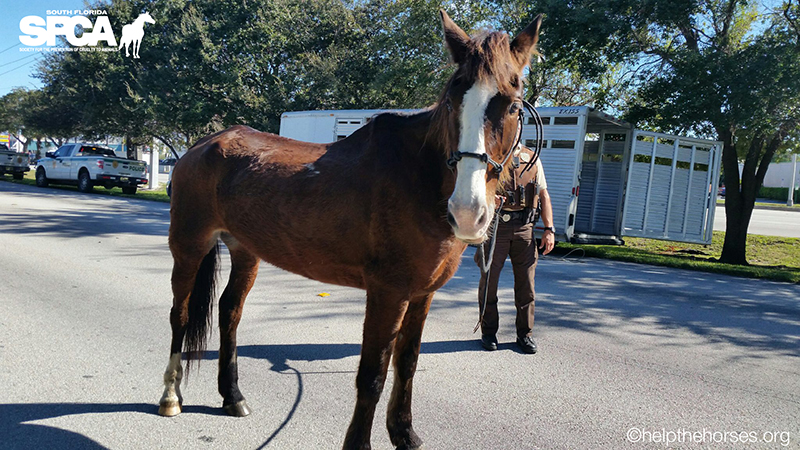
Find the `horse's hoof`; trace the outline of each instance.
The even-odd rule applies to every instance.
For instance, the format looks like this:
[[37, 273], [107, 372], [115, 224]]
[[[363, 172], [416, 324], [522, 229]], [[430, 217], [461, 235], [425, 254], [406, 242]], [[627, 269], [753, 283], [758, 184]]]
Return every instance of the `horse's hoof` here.
[[238, 402], [233, 404], [222, 406], [227, 414], [234, 417], [244, 417], [250, 415], [251, 411], [245, 400], [242, 400]]
[[180, 403], [176, 402], [165, 402], [159, 406], [158, 414], [162, 416], [168, 417], [172, 417], [177, 415], [182, 412], [182, 408]]

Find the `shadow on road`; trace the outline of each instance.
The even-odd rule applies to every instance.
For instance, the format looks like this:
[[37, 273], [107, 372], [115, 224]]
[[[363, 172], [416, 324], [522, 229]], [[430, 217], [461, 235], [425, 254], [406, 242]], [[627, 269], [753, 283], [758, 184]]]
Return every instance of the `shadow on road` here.
[[[105, 449], [106, 447], [86, 436], [75, 432], [45, 425], [26, 423], [36, 421], [72, 415], [118, 413], [130, 413], [157, 414], [158, 406], [154, 404], [136, 403], [119, 404], [101, 403], [33, 403], [31, 404], [0, 404], [0, 434], [3, 444], [11, 446], [3, 448], [52, 449]], [[222, 409], [203, 406], [185, 406], [183, 412], [191, 414], [223, 415]]]
[[[166, 236], [169, 225], [169, 204], [123, 198], [116, 198], [48, 189], [43, 192], [36, 192], [35, 188], [7, 183], [0, 185], [6, 195], [17, 198], [9, 211], [4, 211], [0, 223], [0, 233], [7, 233], [19, 236], [45, 234], [69, 238], [93, 236], [107, 236], [124, 233], [137, 234], [152, 236], [161, 235]], [[45, 211], [40, 209], [47, 206], [29, 206], [32, 199], [50, 200], [57, 199], [64, 201], [44, 203], [55, 209]]]

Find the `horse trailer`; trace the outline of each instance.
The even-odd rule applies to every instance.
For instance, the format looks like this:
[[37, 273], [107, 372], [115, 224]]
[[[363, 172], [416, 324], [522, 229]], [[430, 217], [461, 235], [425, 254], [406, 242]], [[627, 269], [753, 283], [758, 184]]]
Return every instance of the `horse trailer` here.
[[[640, 130], [626, 122], [587, 106], [575, 107], [537, 107], [543, 121], [543, 145], [541, 156], [552, 203], [557, 240], [580, 243], [622, 244], [625, 236], [707, 244], [711, 243], [722, 148], [721, 142]], [[279, 135], [308, 142], [325, 143], [343, 139], [385, 110], [328, 110], [289, 112], [282, 114]], [[522, 140], [527, 147], [533, 147], [536, 137], [536, 129], [526, 111]], [[416, 110], [397, 110], [406, 113]]]

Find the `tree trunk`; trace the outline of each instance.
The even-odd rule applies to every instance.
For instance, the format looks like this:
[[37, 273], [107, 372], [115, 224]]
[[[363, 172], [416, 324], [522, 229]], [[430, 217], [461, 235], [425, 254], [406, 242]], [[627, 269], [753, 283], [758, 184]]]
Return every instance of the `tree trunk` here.
[[731, 264], [744, 265], [748, 264], [746, 256], [747, 233], [754, 205], [755, 195], [750, 199], [741, 192], [732, 193], [729, 189], [726, 193], [725, 211], [726, 209], [726, 230], [720, 262]]
[[744, 192], [739, 182], [739, 160], [736, 154], [736, 148], [733, 143], [733, 134], [730, 130], [717, 128], [717, 133], [723, 144], [722, 151], [722, 165], [725, 177], [725, 241], [722, 245], [722, 253], [718, 261], [725, 263], [742, 265], [747, 264], [747, 230], [749, 226], [755, 200], [755, 195], [748, 211], [746, 214], [746, 203]]

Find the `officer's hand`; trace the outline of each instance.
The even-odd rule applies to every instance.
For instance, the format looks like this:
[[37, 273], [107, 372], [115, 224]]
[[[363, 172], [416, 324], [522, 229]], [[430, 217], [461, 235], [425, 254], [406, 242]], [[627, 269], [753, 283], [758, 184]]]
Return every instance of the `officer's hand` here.
[[547, 255], [554, 247], [554, 234], [550, 229], [545, 229], [542, 235], [541, 242], [539, 248], [542, 255]]
[[504, 199], [504, 196], [499, 195], [495, 194], [495, 208], [499, 208], [501, 205]]

